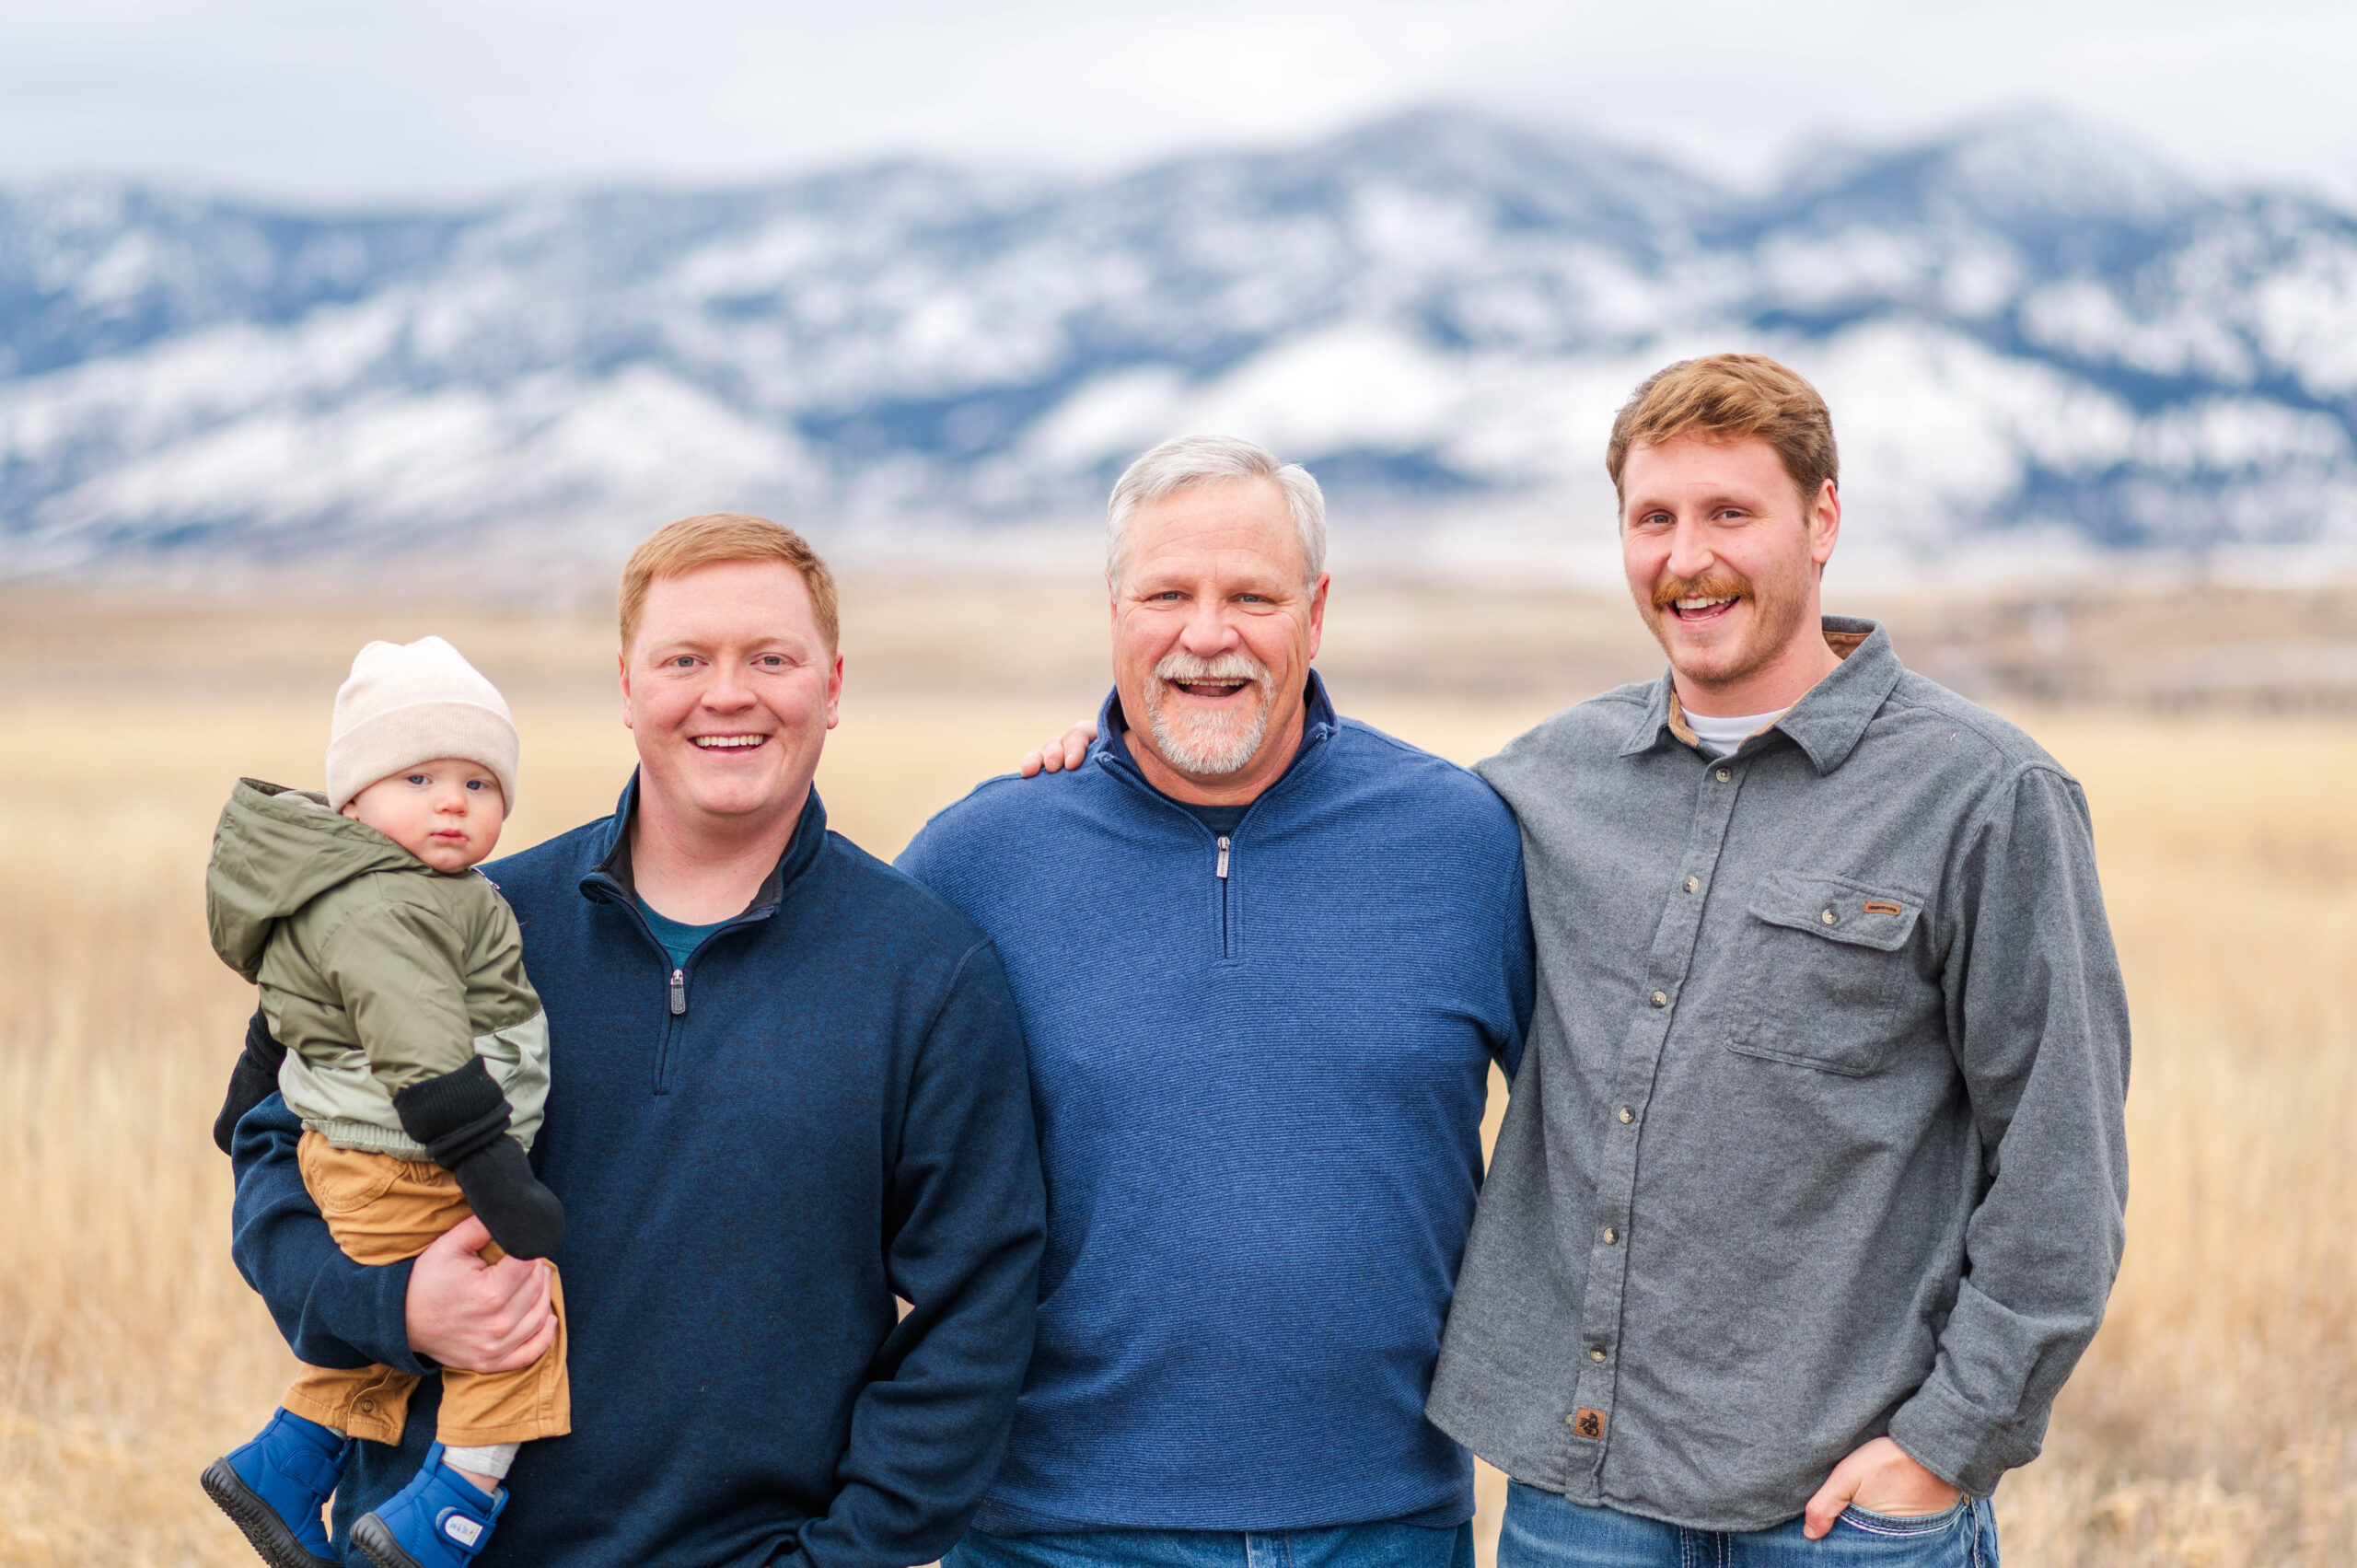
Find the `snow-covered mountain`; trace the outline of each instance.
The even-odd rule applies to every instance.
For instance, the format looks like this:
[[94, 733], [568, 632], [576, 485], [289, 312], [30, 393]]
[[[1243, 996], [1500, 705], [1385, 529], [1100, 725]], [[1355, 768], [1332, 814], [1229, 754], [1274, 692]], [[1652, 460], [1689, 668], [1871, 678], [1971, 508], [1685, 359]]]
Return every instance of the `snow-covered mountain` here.
[[2357, 544], [2357, 216], [2290, 194], [2206, 190], [2083, 124], [2035, 115], [1980, 124], [1920, 146], [1824, 149], [1768, 194], [1740, 194], [1627, 148], [1453, 111], [1423, 111], [1299, 149], [1187, 157], [1109, 180], [1056, 180], [913, 162], [841, 170], [745, 191], [539, 193], [466, 211], [354, 216], [279, 210], [165, 189], [86, 180], [0, 192], [0, 574], [202, 561], [425, 558], [469, 547], [600, 562], [664, 517], [724, 505], [805, 521], [831, 542], [998, 538], [1016, 523], [1088, 525], [1119, 466], [1158, 437], [1196, 427], [1247, 433], [1312, 466], [1348, 518], [1381, 518], [1396, 539], [1487, 528], [1546, 537], [1610, 526], [1599, 458], [1611, 411], [1644, 372], [1693, 351], [1763, 347], [1815, 377], [1835, 409], [1854, 548], [1934, 558], [1974, 544], [2028, 550]]

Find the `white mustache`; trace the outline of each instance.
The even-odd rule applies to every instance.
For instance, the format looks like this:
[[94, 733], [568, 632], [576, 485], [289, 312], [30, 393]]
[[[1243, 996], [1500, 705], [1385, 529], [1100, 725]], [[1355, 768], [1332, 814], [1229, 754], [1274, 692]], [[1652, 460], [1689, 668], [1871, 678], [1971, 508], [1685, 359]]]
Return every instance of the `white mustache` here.
[[1168, 683], [1232, 679], [1245, 680], [1266, 687], [1270, 682], [1269, 670], [1260, 662], [1241, 651], [1232, 650], [1208, 660], [1179, 650], [1175, 650], [1159, 660], [1153, 672], [1157, 679]]

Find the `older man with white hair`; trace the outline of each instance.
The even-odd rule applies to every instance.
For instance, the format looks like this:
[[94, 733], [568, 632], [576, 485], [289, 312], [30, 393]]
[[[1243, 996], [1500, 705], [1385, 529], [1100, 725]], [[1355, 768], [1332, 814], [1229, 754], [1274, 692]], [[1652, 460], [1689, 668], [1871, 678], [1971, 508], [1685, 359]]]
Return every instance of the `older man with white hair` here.
[[1328, 592], [1323, 497], [1311, 475], [1240, 439], [1190, 436], [1158, 446], [1123, 474], [1109, 500], [1108, 567], [1115, 679], [1085, 763], [1051, 779], [992, 781], [929, 823], [898, 863], [986, 930], [1004, 962], [1025, 1028], [1051, 1208], [1036, 1349], [1004, 1462], [951, 1568], [1071, 1568], [1107, 1563], [1204, 1567], [1368, 1568], [1470, 1568], [1471, 1461], [1422, 1414], [1480, 1174], [1479, 1130], [1490, 1063], [1515, 1066], [1534, 998], [1517, 829], [1497, 796], [1470, 773], [1335, 713], [1314, 670]]

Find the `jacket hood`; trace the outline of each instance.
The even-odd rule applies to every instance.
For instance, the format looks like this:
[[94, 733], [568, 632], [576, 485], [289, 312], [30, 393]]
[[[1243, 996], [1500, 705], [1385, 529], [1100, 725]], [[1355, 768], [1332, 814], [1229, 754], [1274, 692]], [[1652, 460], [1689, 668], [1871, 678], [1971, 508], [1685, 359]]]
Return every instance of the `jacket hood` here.
[[291, 915], [323, 892], [362, 876], [389, 869], [431, 872], [421, 861], [377, 830], [329, 809], [324, 796], [248, 778], [238, 782], [217, 824], [206, 881], [207, 925], [216, 954], [249, 981], [255, 981], [274, 921]]

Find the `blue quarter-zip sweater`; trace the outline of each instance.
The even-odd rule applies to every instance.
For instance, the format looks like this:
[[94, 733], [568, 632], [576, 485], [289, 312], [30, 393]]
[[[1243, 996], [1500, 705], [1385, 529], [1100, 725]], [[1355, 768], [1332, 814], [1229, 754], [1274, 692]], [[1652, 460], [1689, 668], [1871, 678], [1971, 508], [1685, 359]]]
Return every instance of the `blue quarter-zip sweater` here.
[[[993, 1535], [1109, 1527], [1266, 1531], [1395, 1520], [1452, 1526], [1472, 1513], [1470, 1459], [1422, 1416], [1480, 1175], [1479, 1132], [1490, 1061], [1515, 1066], [1532, 1005], [1532, 965], [1517, 828], [1498, 796], [1472, 774], [1353, 721], [1338, 721], [1315, 675], [1296, 761], [1224, 837], [1149, 784], [1122, 749], [1099, 742], [1078, 770], [1029, 781], [995, 779], [933, 819], [897, 862], [993, 936], [1023, 1017], [1050, 1200], [1037, 1345], [1005, 1459], [975, 1522]], [[1119, 736], [1119, 707], [1109, 699], [1099, 734]]]
[[[814, 1568], [898, 1568], [935, 1559], [958, 1538], [998, 1461], [1031, 1342], [1043, 1202], [1016, 1016], [990, 942], [927, 890], [829, 831], [814, 792], [784, 855], [750, 906], [674, 968], [633, 901], [626, 848], [634, 783], [614, 816], [485, 868], [518, 914], [527, 966], [549, 1012], [553, 1083], [533, 1163], [568, 1211], [562, 1267], [570, 1331], [573, 1433], [524, 1446], [509, 1479], [515, 1496], [478, 1565], [732, 1568], [777, 1561]], [[323, 1365], [389, 1365], [417, 1372], [402, 1327], [409, 1265], [366, 1269], [337, 1251], [304, 1190], [292, 1156], [299, 1128], [275, 1096], [239, 1123], [235, 1254], [301, 1359]], [[338, 1534], [412, 1475], [433, 1434], [438, 1380], [421, 1386], [400, 1449], [365, 1444], [337, 1503]]]

